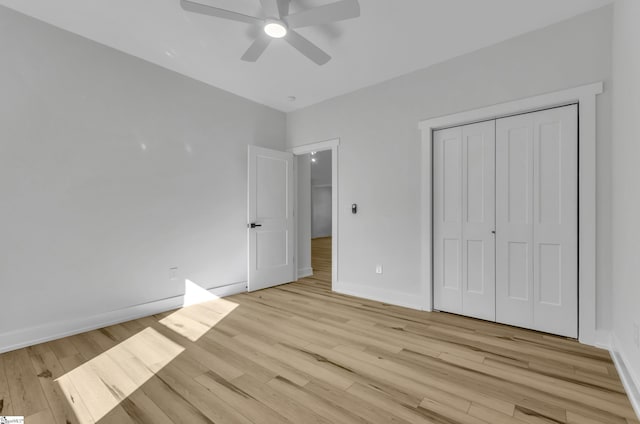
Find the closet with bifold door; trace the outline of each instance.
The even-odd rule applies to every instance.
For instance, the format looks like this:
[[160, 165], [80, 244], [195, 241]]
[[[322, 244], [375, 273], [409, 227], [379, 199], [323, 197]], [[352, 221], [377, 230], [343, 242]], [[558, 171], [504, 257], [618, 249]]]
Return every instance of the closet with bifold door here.
[[578, 334], [578, 128], [577, 105], [571, 105], [434, 131], [433, 138], [433, 271], [434, 309], [575, 338]]

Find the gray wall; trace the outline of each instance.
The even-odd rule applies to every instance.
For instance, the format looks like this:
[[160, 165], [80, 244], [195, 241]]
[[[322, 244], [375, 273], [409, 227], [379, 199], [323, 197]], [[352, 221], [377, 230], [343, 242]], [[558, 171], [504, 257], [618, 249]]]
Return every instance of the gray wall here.
[[312, 238], [330, 237], [332, 234], [332, 186], [312, 186], [311, 190], [312, 202]]
[[[614, 299], [613, 303], [614, 319], [613, 331], [615, 348], [623, 357], [637, 388], [640, 389], [640, 349], [634, 342], [634, 326], [640, 326], [640, 281], [638, 264], [640, 256], [640, 250], [638, 242], [640, 238], [640, 179], [638, 169], [640, 157], [640, 128], [637, 121], [640, 116], [640, 28], [637, 21], [640, 16], [640, 3], [636, 0], [619, 0], [615, 6], [613, 38], [613, 73], [615, 84], [613, 100], [613, 193], [612, 198], [613, 220], [613, 265]], [[640, 402], [640, 393], [635, 392], [636, 402]]]
[[[93, 315], [182, 294], [186, 278], [207, 288], [246, 280], [247, 144], [285, 149], [285, 114], [216, 89], [0, 7], [0, 192], [3, 196], [0, 211], [0, 291], [2, 299], [2, 318], [0, 322], [0, 350], [3, 333], [48, 323], [79, 320]], [[170, 267], [179, 267], [175, 280], [170, 279]]]
[[[611, 326], [610, 246], [610, 180], [611, 166], [610, 131], [611, 33], [612, 7], [607, 7], [402, 77], [287, 114], [287, 144], [293, 146], [340, 137], [339, 193], [339, 284], [350, 285], [350, 293], [369, 298], [376, 293], [390, 299], [405, 299], [407, 303], [422, 295], [420, 246], [420, 137], [418, 121], [599, 81], [605, 81], [607, 91], [598, 99], [598, 276], [598, 324], [601, 329]], [[352, 203], [359, 203], [359, 214], [352, 215], [349, 208]], [[376, 263], [384, 266], [384, 275], [375, 275]]]
[[313, 157], [317, 162], [312, 163], [311, 172], [311, 182], [312, 186], [317, 185], [332, 185], [332, 150], [318, 151]]

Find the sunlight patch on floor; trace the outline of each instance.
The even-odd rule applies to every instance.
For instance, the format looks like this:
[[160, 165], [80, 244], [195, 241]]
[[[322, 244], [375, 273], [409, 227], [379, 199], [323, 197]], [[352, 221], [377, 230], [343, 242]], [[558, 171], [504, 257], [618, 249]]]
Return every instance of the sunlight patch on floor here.
[[[137, 390], [184, 351], [184, 347], [166, 337], [150, 326], [64, 375], [56, 380], [67, 401], [81, 424], [96, 423]], [[218, 297], [190, 280], [185, 280], [184, 307], [161, 319], [159, 323], [188, 339], [195, 342], [210, 330], [236, 308], [238, 304]]]
[[56, 380], [68, 402], [81, 424], [94, 423], [102, 418], [185, 350], [182, 346], [172, 341], [152, 328], [147, 328], [66, 374]]
[[237, 304], [214, 295], [207, 290], [189, 280], [185, 280], [184, 307], [159, 321], [162, 324], [191, 341], [196, 341], [209, 331], [237, 307]]
[[183, 307], [185, 307], [201, 303], [208, 301], [220, 299], [219, 297], [211, 293], [207, 290], [201, 286], [188, 279], [185, 279], [184, 290]]

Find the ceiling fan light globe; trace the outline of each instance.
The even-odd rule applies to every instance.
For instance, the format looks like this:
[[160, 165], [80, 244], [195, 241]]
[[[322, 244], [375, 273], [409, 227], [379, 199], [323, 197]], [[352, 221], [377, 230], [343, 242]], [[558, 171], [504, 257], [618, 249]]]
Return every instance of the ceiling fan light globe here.
[[286, 26], [282, 22], [274, 20], [269, 20], [265, 22], [264, 28], [264, 32], [269, 36], [273, 38], [282, 38], [286, 36], [288, 31]]

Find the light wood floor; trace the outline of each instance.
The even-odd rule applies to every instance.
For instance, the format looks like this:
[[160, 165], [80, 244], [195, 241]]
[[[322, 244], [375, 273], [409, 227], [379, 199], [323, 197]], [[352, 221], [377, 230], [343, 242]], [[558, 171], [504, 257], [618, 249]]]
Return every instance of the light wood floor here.
[[330, 239], [317, 239], [313, 244], [315, 277], [250, 294], [242, 294], [0, 355], [0, 415], [27, 415], [26, 424], [109, 423], [194, 424], [203, 423], [404, 423], [471, 424], [532, 423], [619, 424], [638, 423], [607, 352], [566, 339], [441, 313], [426, 313], [335, 294], [330, 291]]

